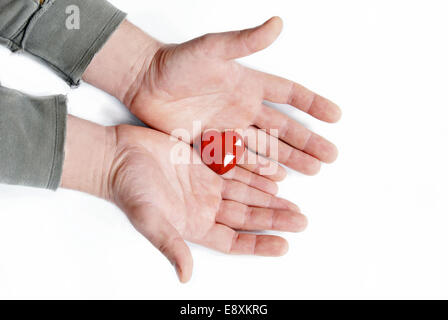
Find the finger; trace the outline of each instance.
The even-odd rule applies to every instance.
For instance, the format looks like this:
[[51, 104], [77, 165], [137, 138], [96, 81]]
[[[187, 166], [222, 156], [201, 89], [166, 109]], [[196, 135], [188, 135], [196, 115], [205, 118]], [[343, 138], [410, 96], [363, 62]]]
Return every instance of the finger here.
[[[267, 106], [263, 105], [255, 121], [255, 123], [259, 128], [268, 130], [269, 134], [279, 138], [286, 143], [326, 163], [330, 163], [336, 160], [338, 152], [336, 146], [327, 140], [309, 130], [297, 122], [282, 113]], [[276, 129], [276, 133], [271, 129]]]
[[238, 166], [243, 168], [254, 173], [267, 178], [274, 181], [281, 181], [285, 179], [287, 174], [286, 170], [280, 165], [278, 163], [266, 158], [251, 151], [246, 148], [243, 156], [239, 162], [238, 161]]
[[231, 180], [223, 180], [223, 188], [221, 193], [223, 200], [231, 200], [236, 201], [242, 203], [246, 205], [260, 207], [276, 209], [281, 209], [299, 211], [298, 207], [293, 203], [285, 199], [279, 198], [273, 195], [259, 190], [237, 181]]
[[129, 216], [134, 227], [154, 245], [157, 249], [163, 253], [175, 268], [180, 281], [184, 283], [188, 281], [191, 278], [193, 266], [193, 261], [191, 253], [186, 243], [176, 229], [162, 216], [154, 212], [149, 208], [144, 206], [133, 209]]
[[278, 191], [278, 187], [276, 183], [269, 179], [249, 171], [237, 166], [222, 176], [225, 179], [229, 179], [241, 182], [264, 192], [275, 195]]
[[317, 159], [302, 151], [296, 149], [272, 136], [268, 135], [265, 131], [259, 129], [252, 126], [245, 130], [243, 135], [245, 140], [245, 144], [251, 149], [262, 155], [278, 161], [283, 164], [295, 170], [308, 175], [314, 175], [318, 173], [322, 163]]
[[216, 217], [216, 222], [222, 224], [226, 225], [234, 229], [253, 231], [258, 230], [272, 230], [294, 232], [299, 232], [304, 230], [307, 225], [306, 217], [297, 211], [251, 207], [235, 201], [224, 200], [222, 201]]
[[269, 235], [260, 235], [240, 233], [226, 226], [219, 224], [215, 224], [209, 231], [203, 240], [203, 244], [210, 248], [229, 254], [240, 254], [266, 256], [281, 256], [287, 253], [288, 247], [287, 241], [281, 237]]
[[254, 76], [258, 79], [263, 79], [264, 98], [272, 102], [291, 105], [309, 114], [318, 119], [328, 122], [337, 122], [340, 118], [342, 114], [340, 109], [336, 104], [325, 98], [294, 82], [274, 75], [263, 73], [258, 71], [254, 71]]
[[278, 17], [273, 17], [261, 25], [250, 29], [220, 33], [209, 34], [197, 39], [201, 45], [201, 49], [209, 55], [207, 56], [216, 56], [220, 58], [229, 60], [247, 56], [268, 47], [280, 34], [282, 27], [282, 20]]

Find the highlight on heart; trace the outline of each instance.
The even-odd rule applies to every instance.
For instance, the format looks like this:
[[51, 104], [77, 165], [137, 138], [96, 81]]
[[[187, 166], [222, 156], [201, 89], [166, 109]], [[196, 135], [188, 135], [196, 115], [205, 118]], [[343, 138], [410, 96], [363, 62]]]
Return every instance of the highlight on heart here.
[[[262, 130], [257, 131], [240, 129], [213, 129], [211, 128], [203, 130], [199, 120], [194, 122], [192, 133], [184, 128], [178, 128], [172, 131], [170, 140], [178, 142], [171, 148], [170, 159], [171, 163], [176, 164], [197, 164], [204, 163], [217, 174], [222, 175], [228, 172], [238, 165], [252, 165], [260, 166], [260, 174], [267, 175], [273, 174], [277, 171], [278, 163], [278, 129], [270, 129], [269, 132]], [[256, 152], [247, 146], [256, 146]], [[189, 141], [190, 145], [185, 143]]]
[[244, 141], [242, 136], [233, 130], [227, 130], [223, 132], [216, 130], [207, 130], [202, 134], [201, 143], [201, 158], [204, 163], [217, 174], [222, 175], [226, 173], [236, 166], [237, 163], [241, 158], [244, 155], [245, 147]]

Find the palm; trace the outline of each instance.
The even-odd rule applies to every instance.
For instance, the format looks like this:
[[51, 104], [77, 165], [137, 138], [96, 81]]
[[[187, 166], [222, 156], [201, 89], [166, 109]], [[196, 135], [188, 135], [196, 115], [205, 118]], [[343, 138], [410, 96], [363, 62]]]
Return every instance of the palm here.
[[[203, 129], [212, 128], [223, 130], [229, 128], [237, 128], [246, 129], [252, 124], [259, 108], [261, 107], [262, 99], [260, 88], [256, 88], [253, 82], [248, 81], [247, 69], [232, 61], [227, 61], [204, 55], [202, 51], [190, 43], [177, 46], [166, 46], [159, 50], [152, 63], [151, 70], [147, 75], [142, 92], [134, 101], [132, 108], [139, 117], [158, 129], [166, 132], [170, 132], [177, 128], [185, 128], [192, 134], [192, 121], [200, 121]], [[171, 121], [166, 121], [167, 117]]]
[[[145, 210], [145, 215], [152, 211], [157, 212], [166, 218], [185, 239], [198, 241], [201, 237], [215, 222], [215, 216], [221, 200], [221, 190], [222, 180], [205, 166], [201, 165], [172, 164], [167, 160], [172, 144], [167, 142], [168, 138], [161, 134], [151, 131], [147, 134], [144, 130], [145, 139], [141, 139], [140, 146], [127, 147], [124, 164], [117, 173], [116, 178], [119, 183], [114, 185], [118, 188], [114, 193], [124, 197], [120, 202], [125, 207], [129, 205], [150, 208], [150, 210]], [[124, 131], [125, 136], [130, 134]]]
[[[282, 238], [264, 235], [259, 236], [239, 234], [234, 228], [250, 230], [274, 229], [288, 231], [298, 231], [304, 227], [304, 217], [298, 213], [295, 206], [290, 202], [255, 188], [254, 183], [250, 186], [234, 180], [226, 180], [214, 173], [203, 164], [177, 164], [170, 162], [170, 153], [175, 144], [168, 136], [152, 130], [128, 126], [122, 126], [117, 129], [117, 151], [111, 178], [112, 199], [126, 212], [134, 226], [157, 247], [188, 276], [191, 268], [189, 252], [182, 238], [223, 252], [268, 255], [279, 255], [285, 252], [285, 243]], [[184, 151], [192, 149], [188, 145], [178, 142]]]
[[[299, 85], [288, 80], [247, 68], [234, 61], [235, 58], [251, 54], [268, 46], [279, 34], [282, 22], [278, 19], [272, 19], [258, 28], [235, 32], [207, 35], [179, 45], [162, 46], [155, 55], [141, 78], [141, 82], [129, 105], [130, 110], [152, 127], [169, 134], [179, 128], [186, 129], [190, 134], [187, 142], [192, 142], [200, 132], [193, 132], [193, 122], [200, 121], [202, 130], [211, 128], [220, 130], [231, 129], [241, 129], [245, 135], [257, 136], [261, 139], [269, 138], [278, 139], [278, 161], [294, 169], [307, 174], [314, 174], [319, 170], [320, 161], [331, 162], [336, 158], [337, 150], [333, 144], [305, 128], [282, 113], [263, 104], [264, 100], [290, 104], [322, 120], [332, 122], [339, 119], [340, 111], [336, 105]], [[264, 156], [269, 154], [259, 148], [257, 141], [247, 141], [247, 146], [252, 150]], [[278, 132], [270, 131], [275, 128]]]

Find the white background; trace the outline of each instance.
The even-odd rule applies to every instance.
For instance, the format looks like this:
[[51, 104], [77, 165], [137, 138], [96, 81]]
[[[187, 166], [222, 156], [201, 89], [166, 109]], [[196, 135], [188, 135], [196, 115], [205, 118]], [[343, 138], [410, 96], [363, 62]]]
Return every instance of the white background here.
[[[448, 206], [447, 202], [448, 156], [447, 148], [448, 94], [448, 9], [446, 1], [263, 1], [209, 0], [117, 1], [113, 4], [129, 13], [129, 19], [149, 33], [165, 42], [181, 42], [206, 33], [251, 27], [274, 15], [282, 16], [285, 30], [271, 48], [241, 61], [250, 66], [287, 77], [305, 85], [338, 103], [343, 108], [343, 119], [335, 125], [321, 123], [287, 106], [278, 106], [295, 118], [336, 143], [341, 151], [337, 163], [324, 166], [319, 175], [310, 178], [293, 172], [281, 185], [280, 195], [296, 201], [309, 218], [309, 228], [303, 234], [286, 234], [290, 244], [289, 254], [281, 258], [226, 256], [192, 244], [195, 267], [191, 283], [180, 285], [169, 263], [131, 227], [122, 213], [113, 205], [89, 196], [66, 190], [52, 192], [0, 185], [0, 298], [224, 298], [258, 298], [281, 299], [322, 298], [448, 298]], [[12, 54], [3, 47], [0, 51], [0, 80], [3, 85], [34, 94], [68, 94], [70, 113], [105, 125], [137, 122], [117, 101], [86, 84], [75, 90], [70, 89], [48, 69], [25, 55]]]

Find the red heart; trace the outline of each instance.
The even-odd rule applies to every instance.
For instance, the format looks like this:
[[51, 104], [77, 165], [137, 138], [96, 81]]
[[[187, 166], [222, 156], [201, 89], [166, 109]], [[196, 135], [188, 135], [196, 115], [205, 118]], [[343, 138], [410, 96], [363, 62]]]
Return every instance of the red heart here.
[[208, 130], [202, 134], [201, 147], [201, 157], [203, 162], [216, 173], [220, 175], [224, 174], [236, 166], [237, 162], [239, 161], [245, 150], [244, 140], [239, 134], [234, 131], [228, 131], [222, 132], [215, 130]]

